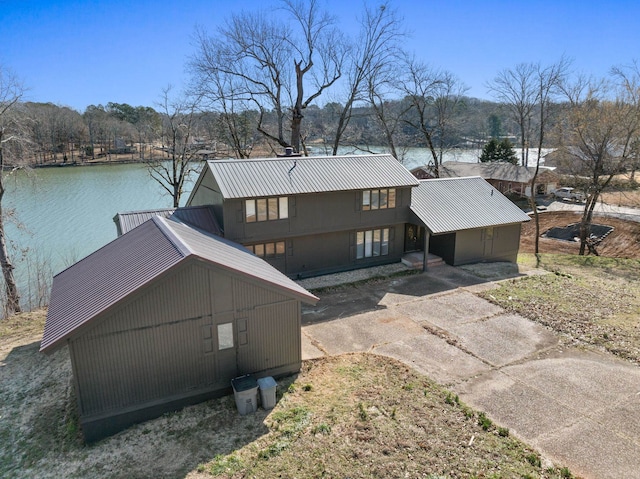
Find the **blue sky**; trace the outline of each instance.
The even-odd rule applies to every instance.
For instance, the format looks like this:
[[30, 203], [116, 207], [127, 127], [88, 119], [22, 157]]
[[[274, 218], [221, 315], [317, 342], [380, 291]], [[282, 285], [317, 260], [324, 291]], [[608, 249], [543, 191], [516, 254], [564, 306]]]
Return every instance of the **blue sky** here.
[[[184, 65], [193, 52], [192, 39], [197, 24], [212, 32], [233, 12], [257, 10], [272, 3], [268, 0], [186, 0], [180, 1], [152, 0], [70, 0], [66, 1], [0, 0], [0, 63], [18, 75], [29, 89], [27, 100], [53, 103], [71, 107], [81, 112], [90, 104], [127, 103], [136, 106], [155, 106], [163, 87], [171, 84], [180, 89], [189, 78]], [[606, 2], [563, 0], [508, 1], [504, 0], [389, 0], [390, 5], [397, 9], [411, 35], [406, 47], [430, 65], [453, 72], [470, 88], [468, 95], [480, 98], [490, 98], [484, 86], [501, 70], [523, 62], [554, 63], [563, 54], [572, 59], [575, 70], [596, 76], [605, 76], [613, 65], [627, 64], [640, 57], [640, 1], [610, 0]], [[353, 27], [363, 4], [360, 0], [318, 0], [335, 14], [341, 27], [347, 31]]]

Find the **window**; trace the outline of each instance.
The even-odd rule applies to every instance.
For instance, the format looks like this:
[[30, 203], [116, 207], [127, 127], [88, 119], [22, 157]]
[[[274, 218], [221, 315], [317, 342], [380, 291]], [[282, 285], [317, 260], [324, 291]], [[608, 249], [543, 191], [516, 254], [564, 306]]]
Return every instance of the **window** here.
[[247, 200], [246, 203], [246, 221], [247, 223], [251, 222], [255, 222], [256, 220], [255, 201], [253, 200]]
[[384, 188], [380, 189], [364, 190], [362, 193], [362, 210], [374, 210], [392, 208], [396, 207], [396, 188]]
[[257, 209], [257, 221], [266, 221], [267, 219], [267, 200], [265, 199], [258, 199], [257, 201], [256, 199]]
[[288, 204], [288, 197], [271, 197], [269, 198], [262, 198], [245, 200], [245, 218], [247, 223], [262, 221], [284, 219], [288, 218], [289, 211]]
[[356, 258], [359, 259], [371, 257], [384, 256], [389, 254], [389, 228], [384, 228], [375, 230], [361, 231], [356, 233]]
[[257, 256], [264, 258], [272, 258], [277, 257], [284, 256], [285, 252], [285, 241], [279, 241], [277, 242], [272, 242], [261, 244], [250, 245], [246, 246], [247, 248]]
[[226, 323], [217, 325], [218, 335], [218, 350], [222, 350], [232, 348], [234, 347], [233, 328], [233, 323]]

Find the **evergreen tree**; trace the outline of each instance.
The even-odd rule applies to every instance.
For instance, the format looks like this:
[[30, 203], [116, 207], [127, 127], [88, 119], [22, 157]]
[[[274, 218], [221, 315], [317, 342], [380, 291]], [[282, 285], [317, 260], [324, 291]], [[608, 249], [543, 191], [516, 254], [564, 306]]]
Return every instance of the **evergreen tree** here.
[[514, 164], [518, 164], [518, 159], [511, 143], [507, 138], [499, 142], [495, 139], [491, 139], [483, 148], [480, 158], [480, 162], [506, 162]]

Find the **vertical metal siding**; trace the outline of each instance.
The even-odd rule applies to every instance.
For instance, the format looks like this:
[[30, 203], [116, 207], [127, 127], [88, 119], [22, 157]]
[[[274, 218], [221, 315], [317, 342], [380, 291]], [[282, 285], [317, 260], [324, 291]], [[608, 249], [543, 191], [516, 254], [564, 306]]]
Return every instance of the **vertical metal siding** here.
[[233, 288], [234, 306], [236, 311], [240, 312], [253, 309], [257, 306], [271, 304], [283, 301], [290, 299], [285, 296], [243, 280], [234, 277], [233, 284]]
[[208, 270], [197, 265], [193, 265], [180, 271], [157, 287], [120, 309], [89, 333], [72, 342], [76, 363], [76, 375], [81, 386], [80, 390], [83, 414], [87, 415], [133, 405], [202, 387], [215, 381], [215, 355], [205, 355], [203, 351], [202, 326], [211, 323], [211, 302], [209, 297]]
[[249, 340], [247, 345], [238, 347], [238, 369], [241, 374], [259, 372], [299, 363], [301, 359], [301, 346], [300, 323], [299, 302], [291, 300], [290, 301], [257, 308], [249, 313], [247, 324]]

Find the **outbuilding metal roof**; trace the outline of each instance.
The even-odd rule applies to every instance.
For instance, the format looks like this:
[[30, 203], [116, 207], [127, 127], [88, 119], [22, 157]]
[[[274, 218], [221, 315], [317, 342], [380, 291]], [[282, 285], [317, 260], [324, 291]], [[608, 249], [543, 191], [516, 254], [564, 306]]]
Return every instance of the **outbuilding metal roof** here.
[[432, 234], [438, 234], [470, 229], [504, 225], [529, 221], [530, 217], [481, 177], [468, 177], [466, 178], [446, 178], [421, 180], [419, 186], [412, 190], [412, 196], [411, 209], [425, 225]]
[[155, 216], [167, 218], [174, 217], [185, 223], [214, 234], [222, 235], [222, 231], [210, 206], [192, 206], [188, 207], [157, 209], [119, 213], [114, 216], [113, 220], [116, 224], [118, 236], [128, 232]]
[[196, 257], [233, 272], [265, 282], [305, 302], [314, 304], [318, 298], [240, 245], [174, 220], [155, 216], [143, 224], [111, 242], [54, 277], [50, 303], [41, 346], [42, 352], [51, 352], [61, 345], [74, 332], [145, 285], [153, 281], [189, 258]]
[[390, 187], [417, 186], [417, 180], [399, 161], [389, 154], [307, 157], [288, 157], [235, 160], [211, 160], [207, 162], [208, 167], [215, 177], [224, 198], [245, 198], [355, 190]]

